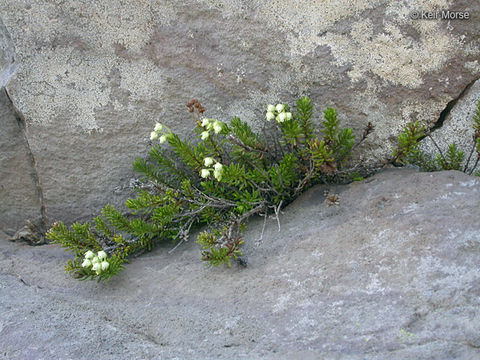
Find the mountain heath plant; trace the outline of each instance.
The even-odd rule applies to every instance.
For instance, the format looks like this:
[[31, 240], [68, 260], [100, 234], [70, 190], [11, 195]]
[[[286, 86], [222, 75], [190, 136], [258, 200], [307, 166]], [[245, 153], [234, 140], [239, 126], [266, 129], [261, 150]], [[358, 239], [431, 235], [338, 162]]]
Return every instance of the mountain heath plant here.
[[248, 218], [257, 215], [266, 216], [271, 213], [278, 215], [280, 209], [298, 197], [304, 190], [317, 183], [348, 182], [358, 174], [359, 167], [349, 168], [347, 164], [352, 151], [374, 128], [369, 122], [360, 140], [356, 142], [352, 129], [341, 128], [337, 112], [329, 107], [323, 113], [322, 129], [318, 132], [313, 123], [313, 103], [308, 97], [298, 99], [294, 110], [286, 104], [268, 105], [262, 123], [262, 130], [256, 133], [248, 124], [235, 116], [229, 123], [204, 117], [206, 109], [195, 99], [186, 104], [195, 125], [195, 140], [182, 139], [163, 124], [156, 123], [149, 137], [153, 143], [147, 158], [137, 158], [132, 167], [142, 178], [136, 197], [126, 200], [124, 212], [107, 205], [93, 221], [84, 224], [76, 223], [69, 227], [60, 222], [54, 224], [48, 232], [48, 238], [61, 245], [74, 254], [74, 258], [67, 263], [65, 270], [80, 279], [109, 279], [121, 271], [132, 255], [148, 251], [156, 244], [167, 241], [178, 245], [188, 240], [191, 230], [204, 227], [197, 239], [202, 248], [202, 259], [211, 265], [231, 264], [232, 260], [241, 260], [242, 231]]

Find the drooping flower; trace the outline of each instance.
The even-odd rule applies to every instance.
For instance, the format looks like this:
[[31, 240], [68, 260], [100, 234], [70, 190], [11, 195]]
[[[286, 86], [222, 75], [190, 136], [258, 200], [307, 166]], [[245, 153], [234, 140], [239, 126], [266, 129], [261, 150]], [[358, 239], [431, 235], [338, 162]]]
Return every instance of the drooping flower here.
[[210, 166], [214, 163], [214, 159], [211, 157], [206, 157], [204, 160], [204, 165], [208, 167], [209, 166]]
[[163, 127], [162, 124], [161, 124], [157, 122], [154, 128], [154, 131], [157, 132], [161, 131]]
[[289, 121], [293, 118], [291, 117], [293, 117], [291, 112], [287, 112], [286, 115], [286, 120]]
[[203, 126], [201, 127], [205, 127], [210, 123], [210, 119], [204, 118], [202, 121], [201, 125]]
[[270, 121], [275, 118], [274, 112], [270, 112], [270, 111], [266, 113], [266, 120], [269, 121]]
[[159, 141], [160, 143], [164, 143], [167, 139], [167, 135], [162, 135], [161, 137], [160, 135]]
[[82, 264], [81, 266], [85, 268], [90, 267], [92, 264], [90, 260], [89, 259], [85, 259]]
[[92, 270], [97, 272], [97, 276], [98, 275], [101, 269], [101, 265], [98, 261], [97, 263], [94, 263], [92, 267]]
[[274, 105], [270, 104], [267, 106], [267, 112], [273, 112], [277, 109], [276, 108]]
[[207, 131], [203, 131], [201, 134], [201, 138], [202, 140], [206, 140], [209, 136], [209, 132]]
[[285, 121], [286, 117], [286, 113], [284, 112], [282, 112], [278, 114], [276, 119], [277, 121], [277, 122], [281, 123]]
[[280, 114], [282, 111], [284, 111], [285, 106], [283, 105], [285, 104], [277, 104], [275, 108]]
[[85, 253], [85, 257], [86, 259], [90, 259], [94, 258], [95, 254], [90, 250]]
[[210, 169], [202, 169], [200, 174], [202, 178], [208, 178], [210, 174]]
[[92, 264], [95, 264], [100, 262], [99, 258], [96, 256], [91, 260]]
[[106, 261], [103, 261], [101, 264], [101, 269], [104, 271], [108, 269], [109, 265], [110, 264]]
[[215, 133], [217, 134], [221, 132], [223, 127], [221, 123], [217, 120], [215, 120], [215, 122], [213, 124], [213, 128]]
[[107, 254], [102, 250], [103, 251], [99, 251], [98, 254], [97, 253], [99, 259], [101, 260], [105, 260], [107, 258]]
[[214, 166], [214, 177], [219, 181], [221, 181], [223, 172], [223, 166], [222, 164], [217, 162]]
[[158, 138], [158, 133], [156, 131], [152, 131], [150, 134], [150, 140], [152, 140], [152, 141]]

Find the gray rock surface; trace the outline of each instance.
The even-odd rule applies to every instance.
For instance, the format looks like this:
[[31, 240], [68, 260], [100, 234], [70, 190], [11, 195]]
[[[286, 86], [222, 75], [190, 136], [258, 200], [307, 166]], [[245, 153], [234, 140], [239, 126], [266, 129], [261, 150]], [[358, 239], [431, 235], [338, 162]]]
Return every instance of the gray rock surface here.
[[[477, 108], [477, 104], [480, 100], [480, 81], [476, 81], [472, 86], [468, 88], [452, 109], [446, 116], [441, 127], [433, 131], [431, 135], [444, 154], [451, 143], [455, 143], [458, 149], [464, 152], [465, 158], [462, 166], [465, 166], [475, 143], [473, 139], [474, 132], [473, 125], [473, 116]], [[431, 139], [425, 138], [422, 142], [421, 146], [423, 150], [431, 154], [438, 154], [439, 152]], [[468, 167], [468, 171], [472, 170], [476, 162], [476, 152], [472, 153]], [[478, 163], [475, 169], [479, 170]]]
[[[12, 37], [20, 66], [6, 85], [15, 106], [26, 118], [30, 147], [35, 158], [50, 219], [70, 221], [88, 216], [106, 203], [120, 204], [130, 193], [128, 185], [132, 177], [131, 161], [147, 152], [149, 131], [157, 120], [184, 134], [193, 127], [183, 103], [197, 97], [206, 107], [208, 116], [227, 120], [235, 115], [253, 123], [262, 122], [265, 103], [290, 102], [307, 93], [319, 105], [318, 113], [327, 106], [336, 107], [345, 123], [360, 133], [369, 120], [376, 126], [376, 132], [360, 150], [370, 161], [389, 156], [396, 135], [407, 121], [419, 119], [433, 126], [449, 102], [457, 98], [467, 86], [480, 76], [480, 3], [476, 0], [373, 0], [285, 1], [191, 0], [179, 2], [152, 0], [129, 2], [114, 0], [104, 2], [92, 0], [76, 1], [17, 0], [0, 2], [0, 15]], [[471, 19], [454, 21], [411, 19], [411, 11], [426, 11], [435, 9], [468, 10]]]
[[50, 358], [61, 359], [420, 359], [479, 359], [480, 354], [480, 179], [458, 172], [420, 173], [406, 169], [385, 171], [365, 181], [328, 189], [340, 195], [340, 205], [329, 207], [324, 203], [324, 187], [314, 187], [284, 210], [281, 220], [282, 231], [278, 232], [276, 221], [269, 218], [263, 239], [259, 241], [263, 220], [257, 219], [249, 223], [244, 250], [249, 260], [247, 269], [235, 264], [230, 268], [210, 269], [199, 261], [200, 249], [192, 240], [168, 255], [169, 245], [134, 260], [120, 276], [109, 283], [77, 282], [63, 273], [62, 264], [71, 257], [56, 245], [37, 247], [0, 241], [0, 358], [9, 360]]
[[36, 219], [42, 216], [41, 209], [41, 198], [40, 189], [37, 183], [38, 179], [35, 168], [34, 159], [30, 150], [26, 133], [25, 124], [16, 112], [6, 92], [4, 87], [14, 72], [17, 66], [14, 46], [8, 33], [0, 18], [0, 230], [15, 229], [24, 224], [24, 219]]

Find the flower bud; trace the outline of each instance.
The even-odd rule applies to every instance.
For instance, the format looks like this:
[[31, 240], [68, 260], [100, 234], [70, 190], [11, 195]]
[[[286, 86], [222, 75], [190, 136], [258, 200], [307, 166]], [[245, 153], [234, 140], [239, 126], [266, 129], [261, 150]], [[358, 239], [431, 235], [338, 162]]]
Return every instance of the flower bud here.
[[206, 157], [204, 160], [204, 165], [208, 167], [209, 166], [210, 166], [214, 163], [214, 159], [211, 157]]
[[109, 267], [109, 263], [107, 261], [103, 261], [101, 264], [101, 269], [104, 271], [108, 269]]
[[160, 143], [164, 143], [167, 139], [167, 136], [166, 135], [162, 135], [161, 137], [160, 135], [159, 141]]
[[98, 254], [97, 253], [99, 259], [101, 260], [105, 260], [107, 258], [107, 254], [102, 250], [103, 251], [99, 251]]
[[281, 123], [285, 121], [286, 117], [286, 113], [284, 112], [282, 112], [276, 116], [278, 117], [276, 118], [277, 122]]
[[293, 116], [291, 112], [287, 112], [286, 115], [286, 120], [289, 121], [293, 118]]
[[282, 113], [280, 112], [284, 111], [285, 106], [283, 105], [285, 104], [277, 104], [275, 108], [278, 111], [276, 112]]
[[163, 127], [162, 124], [161, 124], [157, 122], [154, 128], [154, 131], [157, 132], [161, 131]]
[[89, 259], [85, 259], [82, 264], [81, 266], [85, 268], [90, 267], [92, 264], [90, 260]]
[[269, 111], [269, 112], [266, 113], [266, 120], [269, 121], [270, 121], [275, 118], [275, 117], [274, 113]]
[[154, 131], [153, 130], [150, 134], [150, 140], [152, 140], [152, 141], [158, 138], [158, 133]]
[[93, 252], [89, 250], [89, 252], [88, 250], [85, 254], [85, 258], [87, 259], [91, 259], [95, 256]]
[[273, 112], [277, 109], [276, 108], [274, 105], [270, 104], [267, 106], [267, 112]]
[[208, 169], [202, 169], [200, 174], [202, 178], [208, 178], [208, 177], [210, 174], [210, 170]]
[[202, 140], [206, 140], [209, 136], [209, 132], [207, 131], [203, 131], [201, 134], [201, 138]]

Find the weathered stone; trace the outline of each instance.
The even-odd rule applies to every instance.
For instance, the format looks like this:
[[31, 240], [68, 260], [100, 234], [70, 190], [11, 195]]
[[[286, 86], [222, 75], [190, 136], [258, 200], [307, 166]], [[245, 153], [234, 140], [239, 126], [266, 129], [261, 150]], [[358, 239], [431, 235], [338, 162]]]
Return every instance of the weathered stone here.
[[474, 167], [477, 162], [477, 155], [475, 149], [473, 122], [473, 117], [477, 109], [477, 105], [480, 100], [480, 81], [475, 81], [452, 106], [451, 110], [446, 114], [442, 124], [438, 129], [433, 130], [431, 135], [433, 141], [429, 138], [425, 138], [422, 142], [422, 149], [430, 154], [439, 154], [439, 150], [434, 143], [435, 142], [444, 155], [446, 153], [450, 144], [455, 143], [458, 149], [464, 152], [464, 160], [462, 168], [467, 164], [468, 159], [470, 159], [467, 170], [469, 173], [479, 169], [479, 166]]
[[480, 179], [459, 172], [419, 173], [404, 169], [386, 171], [364, 181], [327, 189], [340, 196], [340, 206], [329, 206], [324, 203], [324, 187], [312, 188], [288, 207], [280, 217], [282, 232], [278, 232], [276, 220], [268, 218], [263, 239], [259, 240], [264, 219], [256, 219], [248, 224], [244, 251], [250, 263], [247, 268], [235, 264], [230, 268], [208, 268], [199, 260], [201, 247], [192, 240], [168, 254], [173, 245], [165, 246], [132, 261], [121, 275], [109, 283], [79, 282], [63, 274], [63, 263], [72, 256], [55, 245], [28, 247], [18, 243], [0, 242], [0, 358], [11, 359], [48, 358], [54, 350], [57, 359], [137, 359], [426, 359], [480, 359], [480, 223]]
[[25, 219], [35, 219], [42, 216], [41, 211], [41, 203], [34, 162], [25, 134], [24, 124], [14, 108], [3, 86], [14, 72], [16, 64], [13, 44], [6, 29], [0, 20], [0, 230], [9, 227], [17, 228], [24, 223]]
[[31, 245], [43, 245], [49, 242], [48, 241], [45, 235], [48, 229], [47, 230], [46, 224], [43, 218], [39, 217], [34, 222], [27, 220], [26, 222], [27, 224], [19, 230], [10, 238], [10, 241], [19, 242], [25, 242]]
[[[197, 97], [206, 107], [208, 116], [227, 120], [235, 114], [255, 124], [262, 120], [265, 103], [291, 102], [302, 94], [309, 94], [319, 106], [317, 114], [327, 106], [336, 107], [345, 122], [359, 133], [369, 120], [376, 126], [376, 133], [359, 149], [371, 162], [390, 156], [392, 143], [406, 121], [419, 119], [433, 126], [449, 102], [459, 96], [467, 85], [479, 76], [480, 3], [475, 0], [396, 0], [262, 1], [207, 0], [174, 2], [151, 0], [132, 3], [114, 0], [108, 2], [67, 0], [60, 2], [19, 0], [0, 3], [0, 13], [13, 39], [21, 66], [7, 86], [15, 105], [25, 116], [29, 129], [29, 139], [45, 194], [47, 209], [51, 218], [70, 221], [86, 216], [108, 202], [120, 204], [129, 193], [127, 184], [132, 177], [131, 160], [146, 153], [149, 131], [157, 120], [186, 135], [193, 126], [183, 103]], [[426, 11], [435, 9], [468, 10], [471, 19], [453, 21], [412, 19], [410, 15], [413, 10]]]

